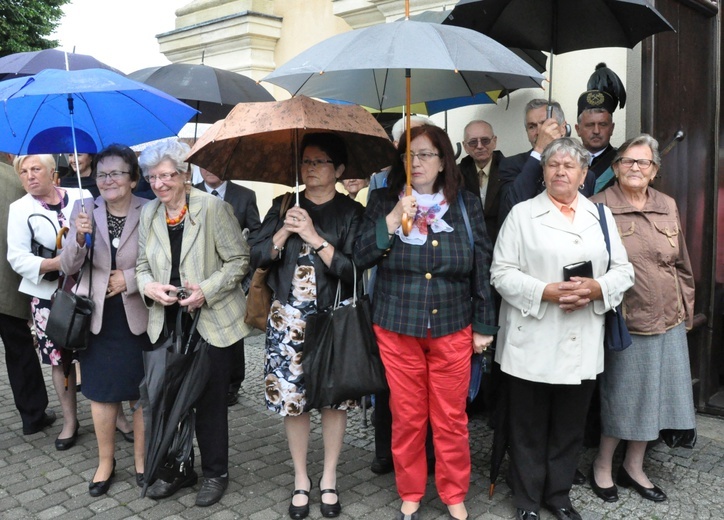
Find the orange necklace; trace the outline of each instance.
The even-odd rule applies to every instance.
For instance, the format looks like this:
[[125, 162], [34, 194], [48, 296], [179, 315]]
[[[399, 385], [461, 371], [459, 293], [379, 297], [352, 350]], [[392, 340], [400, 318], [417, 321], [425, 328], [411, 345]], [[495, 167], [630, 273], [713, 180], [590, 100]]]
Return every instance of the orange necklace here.
[[186, 203], [182, 209], [178, 217], [174, 218], [170, 218], [168, 214], [168, 211], [166, 209], [166, 222], [168, 226], [175, 226], [179, 224], [183, 219], [188, 209], [188, 205]]

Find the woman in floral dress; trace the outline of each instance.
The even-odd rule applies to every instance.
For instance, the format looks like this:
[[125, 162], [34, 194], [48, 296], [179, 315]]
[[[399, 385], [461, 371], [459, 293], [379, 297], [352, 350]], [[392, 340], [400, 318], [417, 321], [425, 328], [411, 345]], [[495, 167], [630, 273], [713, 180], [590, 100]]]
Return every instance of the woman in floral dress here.
[[[274, 293], [266, 334], [265, 395], [267, 407], [283, 416], [295, 473], [295, 488], [289, 508], [289, 516], [294, 519], [305, 518], [309, 513], [309, 492], [312, 486], [306, 465], [310, 426], [309, 412], [305, 412], [305, 388], [301, 360], [306, 320], [309, 315], [332, 305], [339, 280], [342, 287], [342, 299], [350, 297], [353, 289], [354, 271], [351, 256], [363, 211], [362, 205], [335, 191], [335, 183], [345, 170], [346, 152], [342, 139], [334, 133], [306, 134], [302, 142], [302, 179], [307, 188], [299, 196], [299, 203], [280, 216], [283, 196], [276, 198], [258, 233], [252, 240], [252, 264], [257, 267], [271, 267], [268, 282]], [[321, 409], [324, 450], [324, 469], [320, 480], [321, 498], [320, 510], [324, 517], [337, 517], [341, 508], [336, 488], [336, 470], [346, 425], [346, 411], [351, 402]]]

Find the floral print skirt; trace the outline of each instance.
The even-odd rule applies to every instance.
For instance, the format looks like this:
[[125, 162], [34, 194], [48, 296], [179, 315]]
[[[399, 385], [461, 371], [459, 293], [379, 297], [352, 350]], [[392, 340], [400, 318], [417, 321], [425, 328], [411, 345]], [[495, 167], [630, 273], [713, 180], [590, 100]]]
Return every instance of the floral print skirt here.
[[[304, 379], [302, 367], [302, 351], [307, 316], [317, 312], [315, 271], [313, 265], [313, 252], [306, 244], [301, 250], [287, 303], [282, 305], [276, 298], [272, 303], [270, 315], [267, 323], [265, 355], [265, 400], [268, 409], [284, 416], [298, 416], [303, 412], [306, 405]], [[345, 410], [355, 406], [354, 401], [348, 401], [332, 408]]]
[[57, 366], [61, 365], [61, 353], [59, 348], [56, 348], [52, 341], [46, 336], [45, 331], [47, 324], [51, 306], [51, 301], [33, 296], [31, 300], [31, 313], [38, 345], [40, 361], [46, 365]]

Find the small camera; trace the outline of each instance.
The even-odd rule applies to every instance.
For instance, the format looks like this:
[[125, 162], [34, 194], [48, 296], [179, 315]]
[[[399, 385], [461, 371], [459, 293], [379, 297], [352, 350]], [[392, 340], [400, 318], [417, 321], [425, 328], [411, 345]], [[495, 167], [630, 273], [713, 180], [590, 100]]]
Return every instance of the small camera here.
[[183, 300], [187, 298], [188, 298], [188, 294], [185, 288], [183, 287], [177, 287], [176, 290], [176, 296], [178, 300]]

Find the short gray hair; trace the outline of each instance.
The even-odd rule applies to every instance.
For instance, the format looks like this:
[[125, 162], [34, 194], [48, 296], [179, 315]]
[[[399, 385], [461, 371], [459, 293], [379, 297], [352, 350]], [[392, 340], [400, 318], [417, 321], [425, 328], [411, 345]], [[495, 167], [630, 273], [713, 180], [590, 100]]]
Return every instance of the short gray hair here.
[[544, 168], [550, 158], [559, 153], [563, 153], [569, 156], [578, 162], [581, 168], [588, 168], [590, 157], [590, 153], [575, 139], [568, 137], [563, 137], [553, 141], [546, 147], [541, 155], [541, 166]]
[[465, 125], [464, 130], [464, 138], [466, 138], [468, 128], [473, 125], [480, 124], [485, 125], [490, 128], [491, 132], [495, 136], [494, 130], [491, 124], [484, 120], [472, 120]]
[[623, 157], [625, 152], [630, 148], [636, 146], [647, 146], [651, 149], [653, 163], [659, 168], [661, 164], [661, 157], [659, 151], [659, 142], [649, 134], [642, 134], [624, 142], [619, 148], [613, 162], [617, 162]]
[[23, 162], [27, 159], [31, 157], [37, 157], [40, 163], [51, 173], [55, 170], [56, 166], [56, 162], [54, 156], [50, 154], [32, 154], [28, 155], [19, 155], [14, 158], [13, 165], [15, 170], [18, 175], [22, 167]]
[[[396, 122], [393, 126], [391, 132], [392, 137], [394, 141], [399, 141], [404, 133], [405, 127], [405, 116]], [[422, 116], [411, 114], [410, 117], [411, 123], [411, 127], [413, 122], [418, 124], [414, 126], [428, 125], [437, 126], [429, 117]]]
[[558, 102], [554, 101], [548, 102], [548, 100], [540, 98], [536, 98], [528, 102], [525, 107], [524, 116], [524, 126], [527, 126], [527, 113], [532, 110], [538, 109], [542, 107], [546, 107], [550, 104], [553, 108], [552, 113], [552, 117], [556, 119], [557, 123], [562, 126], [565, 122], [565, 116], [561, 106]]
[[174, 138], [157, 142], [144, 149], [139, 157], [139, 164], [144, 176], [148, 175], [149, 170], [153, 168], [165, 160], [170, 160], [173, 164], [176, 171], [182, 173], [188, 172], [190, 167], [188, 162], [185, 160], [190, 150], [188, 145]]

